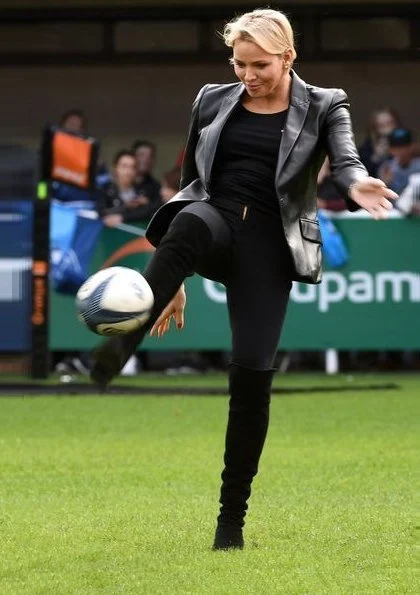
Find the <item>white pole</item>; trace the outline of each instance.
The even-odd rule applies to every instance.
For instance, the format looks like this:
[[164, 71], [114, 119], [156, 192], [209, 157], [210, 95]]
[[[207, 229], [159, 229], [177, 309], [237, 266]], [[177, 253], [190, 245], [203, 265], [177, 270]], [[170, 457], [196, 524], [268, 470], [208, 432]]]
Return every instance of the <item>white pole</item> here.
[[325, 371], [327, 375], [337, 374], [339, 370], [339, 361], [338, 350], [329, 348], [325, 352]]

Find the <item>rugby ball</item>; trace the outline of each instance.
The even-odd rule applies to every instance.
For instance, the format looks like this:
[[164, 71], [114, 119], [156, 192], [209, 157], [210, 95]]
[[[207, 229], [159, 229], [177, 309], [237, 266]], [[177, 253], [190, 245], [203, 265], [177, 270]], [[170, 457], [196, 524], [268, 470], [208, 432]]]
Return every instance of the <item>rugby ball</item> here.
[[88, 278], [79, 289], [76, 298], [76, 309], [79, 320], [95, 333], [106, 336], [129, 333], [137, 329], [146, 323], [149, 318], [154, 302], [153, 293], [147, 281], [139, 272], [127, 267], [116, 266], [101, 270]]

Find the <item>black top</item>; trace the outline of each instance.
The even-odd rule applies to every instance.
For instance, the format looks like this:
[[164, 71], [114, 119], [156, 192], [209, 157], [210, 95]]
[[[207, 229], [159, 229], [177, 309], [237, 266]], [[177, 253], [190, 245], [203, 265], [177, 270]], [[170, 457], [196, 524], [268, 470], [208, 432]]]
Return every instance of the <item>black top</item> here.
[[149, 199], [151, 203], [155, 204], [159, 204], [161, 201], [160, 190], [161, 186], [159, 182], [149, 174], [145, 174], [142, 181], [135, 183], [135, 189], [138, 195], [146, 195]]
[[126, 196], [125, 198], [115, 182], [109, 182], [97, 191], [97, 198], [96, 202], [98, 212], [102, 218], [107, 215], [116, 214], [122, 215], [124, 222], [143, 223], [147, 223], [159, 207], [161, 203], [153, 202], [150, 200], [146, 204], [136, 205], [130, 204], [131, 201], [137, 199], [136, 190], [133, 186], [132, 193], [132, 197]]
[[275, 190], [275, 175], [281, 138], [286, 119], [287, 111], [265, 114], [250, 112], [240, 103], [226, 123], [220, 136], [213, 166], [210, 187], [210, 204], [225, 206], [228, 201], [236, 201], [253, 207], [270, 214], [279, 215], [279, 205]]
[[378, 177], [378, 172], [380, 167], [383, 163], [391, 158], [390, 154], [385, 154], [379, 158], [375, 159], [374, 155], [375, 151], [372, 141], [368, 136], [365, 140], [358, 148], [359, 155], [362, 162], [365, 166], [370, 176], [374, 177]]

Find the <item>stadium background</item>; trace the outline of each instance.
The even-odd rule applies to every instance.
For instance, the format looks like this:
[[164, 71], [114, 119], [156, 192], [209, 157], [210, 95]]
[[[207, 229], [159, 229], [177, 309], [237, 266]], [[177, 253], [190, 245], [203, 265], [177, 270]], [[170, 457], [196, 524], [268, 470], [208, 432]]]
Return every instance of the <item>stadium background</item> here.
[[[133, 134], [153, 138], [159, 148], [156, 173], [160, 174], [173, 159], [184, 139], [191, 103], [198, 89], [205, 82], [226, 82], [234, 79], [225, 57], [206, 50], [196, 52], [195, 44], [195, 22], [204, 23], [209, 29], [206, 34], [212, 50], [224, 48], [214, 31], [236, 11], [256, 5], [251, 1], [237, 3], [221, 1], [190, 3], [183, 1], [139, 1], [121, 0], [115, 10], [115, 2], [100, 0], [86, 2], [68, 0], [58, 1], [3, 0], [1, 4], [0, 46], [1, 84], [0, 137], [37, 148], [40, 128], [47, 121], [55, 121], [68, 106], [81, 105], [88, 115], [90, 132], [102, 140], [104, 158], [109, 159], [118, 148], [131, 143]], [[418, 78], [419, 2], [387, 1], [322, 2], [295, 0], [275, 5], [285, 8], [298, 28], [298, 72], [306, 81], [323, 86], [343, 87], [349, 93], [356, 135], [359, 140], [363, 137], [371, 110], [384, 103], [398, 107], [406, 126], [416, 130], [418, 126]], [[335, 41], [340, 45], [347, 36], [347, 50], [342, 55], [335, 50], [324, 54], [307, 46], [312, 40], [299, 34], [299, 28], [304, 32], [305, 18], [311, 22], [320, 14], [337, 18], [340, 24]], [[137, 57], [110, 55], [108, 46], [111, 35], [110, 22], [117, 22], [114, 31], [116, 48], [142, 49], [139, 39], [147, 33], [147, 51]], [[65, 36], [58, 31], [41, 29], [51, 21], [74, 23]], [[336, 22], [324, 30], [319, 25], [311, 30], [311, 35], [328, 38], [337, 29]], [[175, 50], [184, 44], [188, 54], [177, 58], [169, 47], [169, 55], [164, 53], [168, 39], [173, 41]], [[409, 50], [406, 44], [408, 32], [418, 47]], [[58, 51], [63, 40], [73, 49], [64, 53]], [[148, 19], [157, 19], [160, 27], [147, 27]], [[178, 30], [174, 38], [166, 33], [176, 25]], [[406, 19], [403, 26], [392, 15], [401, 15]], [[385, 21], [366, 21], [387, 15]], [[166, 35], [158, 34], [165, 22]], [[76, 56], [79, 49], [86, 52], [82, 58]], [[32, 36], [26, 50], [21, 46]], [[98, 53], [104, 42], [107, 49]], [[135, 16], [145, 22], [130, 20]]]

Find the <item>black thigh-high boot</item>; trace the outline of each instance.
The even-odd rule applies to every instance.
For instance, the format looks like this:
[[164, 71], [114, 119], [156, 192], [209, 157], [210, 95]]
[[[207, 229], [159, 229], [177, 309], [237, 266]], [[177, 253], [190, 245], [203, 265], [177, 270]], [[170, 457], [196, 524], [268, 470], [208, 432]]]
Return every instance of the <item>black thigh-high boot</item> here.
[[113, 377], [119, 373], [162, 311], [173, 297], [186, 277], [192, 275], [198, 263], [206, 257], [213, 243], [211, 231], [204, 221], [197, 215], [181, 211], [173, 220], [167, 232], [162, 239], [143, 274], [147, 280], [154, 294], [154, 306], [147, 324], [133, 332], [108, 339], [93, 352], [93, 364], [90, 375], [94, 382], [104, 389]]
[[220, 550], [237, 548], [242, 549], [244, 545], [242, 530], [245, 515], [248, 507], [247, 502], [251, 492], [251, 483], [258, 470], [258, 464], [268, 430], [271, 387], [274, 370], [252, 370], [233, 364], [230, 369], [229, 384], [230, 397], [228, 422], [226, 436], [224, 460], [225, 467], [222, 473], [222, 482], [220, 498], [221, 509], [218, 518], [213, 549]]
[[93, 364], [90, 378], [104, 390], [110, 381], [121, 370], [168, 303], [173, 297], [186, 277], [196, 272], [214, 280], [223, 281], [230, 266], [231, 233], [229, 227], [217, 210], [204, 201], [196, 201], [181, 210], [172, 221], [143, 274], [151, 286], [155, 300], [153, 310], [147, 324], [134, 332], [125, 335], [112, 337], [103, 343], [93, 354]]

